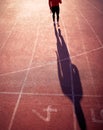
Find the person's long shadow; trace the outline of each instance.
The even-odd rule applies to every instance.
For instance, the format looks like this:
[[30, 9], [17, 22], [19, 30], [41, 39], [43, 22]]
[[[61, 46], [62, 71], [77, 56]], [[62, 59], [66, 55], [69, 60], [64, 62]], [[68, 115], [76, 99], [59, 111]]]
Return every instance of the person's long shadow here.
[[67, 47], [63, 37], [61, 34], [61, 30], [59, 29], [57, 30], [55, 25], [54, 24], [55, 37], [56, 35], [57, 43], [57, 53], [56, 51], [57, 56], [57, 60], [58, 74], [59, 79], [61, 87], [62, 90], [65, 95], [71, 100], [74, 105], [75, 114], [77, 118], [78, 123], [81, 129], [82, 130], [86, 130], [86, 123], [85, 119], [80, 102], [82, 98], [83, 93], [82, 91], [82, 87], [80, 79], [79, 72], [77, 68], [74, 64], [71, 63], [71, 61]]

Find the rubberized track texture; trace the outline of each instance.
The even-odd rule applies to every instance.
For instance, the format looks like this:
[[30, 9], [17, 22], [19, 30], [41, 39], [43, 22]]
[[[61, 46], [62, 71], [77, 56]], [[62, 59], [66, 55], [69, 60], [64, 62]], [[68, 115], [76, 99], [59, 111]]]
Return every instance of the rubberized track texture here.
[[103, 130], [103, 0], [63, 0], [63, 2], [60, 6], [60, 27], [57, 26], [57, 24], [53, 24], [52, 18], [52, 14], [49, 9], [48, 0], [0, 0], [0, 130]]

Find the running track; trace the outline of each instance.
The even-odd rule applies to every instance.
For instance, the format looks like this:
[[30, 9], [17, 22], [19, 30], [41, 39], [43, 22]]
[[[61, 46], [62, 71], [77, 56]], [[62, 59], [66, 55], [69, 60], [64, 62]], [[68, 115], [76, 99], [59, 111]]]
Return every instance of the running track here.
[[60, 29], [53, 25], [50, 11], [48, 5], [48, 0], [1, 0], [0, 3], [0, 130], [103, 130], [103, 0], [64, 0], [62, 5], [60, 7]]

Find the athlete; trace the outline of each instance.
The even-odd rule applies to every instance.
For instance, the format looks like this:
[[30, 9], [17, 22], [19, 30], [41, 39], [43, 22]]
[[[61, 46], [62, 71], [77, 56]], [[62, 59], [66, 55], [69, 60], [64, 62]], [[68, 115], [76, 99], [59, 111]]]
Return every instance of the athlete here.
[[52, 16], [54, 24], [55, 24], [55, 13], [57, 17], [57, 22], [58, 28], [60, 26], [59, 23], [59, 17], [60, 9], [59, 4], [63, 3], [62, 2], [62, 0], [49, 0], [49, 6], [52, 13]]

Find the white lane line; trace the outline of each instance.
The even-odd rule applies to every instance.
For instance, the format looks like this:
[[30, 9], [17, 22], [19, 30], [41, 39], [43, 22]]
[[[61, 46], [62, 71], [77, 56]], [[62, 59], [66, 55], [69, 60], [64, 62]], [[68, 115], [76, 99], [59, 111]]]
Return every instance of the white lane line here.
[[[60, 97], [64, 97], [66, 96], [64, 94], [60, 93], [33, 93], [29, 92], [31, 93], [27, 92], [22, 92], [22, 95], [26, 95], [30, 96], [28, 95], [33, 96], [55, 96]], [[91, 94], [85, 95], [87, 94], [80, 95], [76, 94], [73, 96], [78, 97], [82, 97], [80, 96], [85, 97], [89, 98], [87, 97], [96, 98], [103, 98], [103, 95], [91, 95], [93, 94], [89, 95]], [[0, 92], [1, 95], [18, 95], [21, 93], [19, 92]], [[66, 95], [71, 96], [73, 95], [71, 94], [66, 94]]]
[[3, 49], [11, 35], [17, 23], [17, 19], [16, 19], [11, 29], [11, 30], [8, 35], [6, 40], [2, 45], [0, 48], [0, 53], [1, 53]]
[[[75, 105], [76, 101], [75, 101], [75, 93], [74, 93], [74, 87], [75, 87], [73, 82], [73, 75], [72, 75], [72, 70], [71, 70], [71, 76], [72, 76], [72, 90], [73, 91], [72, 94], [74, 94], [72, 95], [73, 101], [74, 102], [74, 105]], [[74, 112], [73, 112], [73, 116], [74, 116], [74, 130], [77, 130], [77, 125], [76, 122], [78, 121], [76, 120], [77, 118], [76, 118], [76, 114], [75, 113], [76, 112], [76, 109], [75, 106], [74, 106]], [[74, 12], [74, 17], [75, 17], [76, 23], [80, 31], [80, 24], [79, 23], [78, 17], [75, 12]], [[74, 3], [74, 7], [76, 9], [75, 3], [74, 3], [74, 0], [72, 0], [72, 3]], [[83, 46], [83, 49], [84, 49], [84, 46]], [[71, 57], [71, 59], [73, 58]], [[82, 95], [81, 96], [83, 98]], [[72, 67], [71, 68], [72, 69]], [[75, 10], [74, 11], [75, 11]]]
[[[91, 70], [90, 63], [87, 55], [85, 55], [86, 61], [87, 61], [88, 69], [89, 74], [92, 80], [91, 81], [92, 85], [95, 86], [93, 76]], [[85, 41], [83, 37], [82, 38], [82, 34], [81, 27], [79, 21], [78, 21], [79, 26], [80, 30], [81, 38], [81, 43], [82, 41], [84, 52], [85, 50], [85, 46], [84, 41]], [[96, 91], [95, 87], [94, 88]], [[79, 20], [79, 18], [77, 19]]]
[[[91, 2], [87, 0], [85, 1], [87, 2], [94, 8], [101, 14], [103, 14], [103, 12], [98, 8]], [[101, 4], [103, 4], [102, 2]]]
[[36, 117], [37, 116], [42, 120], [45, 122], [50, 122], [51, 118], [51, 113], [59, 111], [55, 108], [52, 108], [52, 105], [47, 105], [49, 106], [45, 109], [43, 109], [43, 112], [46, 112], [47, 114], [46, 118], [45, 116], [44, 116], [39, 112], [35, 109], [32, 109], [32, 111], [35, 115], [36, 113]]
[[29, 70], [28, 68], [20, 70], [17, 71], [13, 71], [5, 73], [0, 74], [0, 76], [6, 76], [6, 75], [18, 73], [23, 72]]
[[11, 95], [19, 95], [21, 93], [19, 92], [9, 92], [5, 91], [7, 92], [0, 92], [0, 94], [4, 94]]
[[[45, 64], [41, 64], [34, 67], [26, 68], [21, 70], [8, 72], [9, 73], [4, 73], [0, 74], [0, 76], [4, 76], [12, 74], [20, 73], [21, 72], [28, 71], [30, 69], [35, 69], [44, 67], [52, 65], [57, 64], [57, 63], [56, 59], [55, 61], [50, 62]], [[78, 55], [71, 56], [71, 59], [82, 56], [89, 54], [93, 52], [99, 51], [99, 50], [103, 49], [103, 45], [102, 47], [98, 47], [98, 48], [87, 51], [86, 51], [82, 53], [76, 54]], [[65, 58], [59, 61], [58, 62], [60, 62], [64, 61], [69, 60], [69, 58]]]
[[[69, 64], [70, 73], [71, 77], [70, 75], [71, 81], [72, 95], [71, 94], [73, 102], [74, 105], [75, 104], [75, 100], [74, 91], [73, 78], [72, 71], [72, 67], [71, 56], [69, 47], [68, 43], [69, 45], [69, 42], [66, 29], [65, 25], [63, 21], [61, 21], [62, 24], [64, 28], [62, 29], [64, 29], [64, 33], [66, 38], [66, 41], [67, 45], [66, 43], [68, 50], [69, 56], [70, 66]], [[75, 112], [75, 108], [73, 104], [73, 117], [74, 121], [73, 120], [74, 125], [72, 126], [74, 126], [74, 130], [76, 130], [76, 123]]]
[[26, 81], [30, 70], [30, 66], [31, 67], [34, 55], [36, 49], [37, 43], [39, 37], [39, 33], [40, 23], [37, 28], [36, 36], [36, 40], [35, 40], [32, 54], [28, 67], [28, 68], [25, 78], [23, 82], [23, 84], [21, 88], [21, 90], [18, 97], [15, 107], [13, 112], [12, 117], [10, 121], [10, 123], [8, 129], [9, 130], [11, 130], [15, 116], [19, 105], [19, 103], [21, 99], [22, 93], [25, 85], [25, 81]]
[[[89, 76], [90, 74], [91, 82], [92, 86], [95, 92], [95, 95], [97, 95], [97, 94], [94, 81], [93, 77], [93, 73], [92, 73], [90, 64], [89, 59], [87, 55], [85, 55], [86, 61], [87, 61]], [[81, 27], [79, 21], [80, 21], [78, 17], [77, 18], [80, 30], [81, 37], [81, 41], [83, 45], [84, 50], [85, 52], [85, 46], [84, 41], [85, 41], [83, 37], [82, 36], [82, 32]], [[82, 13], [82, 15], [83, 15], [83, 14]], [[76, 16], [77, 16], [77, 15], [76, 14]], [[91, 26], [91, 25], [90, 24], [90, 26]], [[102, 45], [102, 47], [103, 47], [103, 46]], [[97, 101], [97, 100], [96, 99], [96, 101]], [[98, 105], [98, 102], [97, 103]]]
[[[32, 69], [40, 68], [48, 66], [55, 64], [57, 64], [57, 61], [57, 60], [53, 61], [52, 61], [45, 64], [41, 64], [34, 67], [26, 68], [28, 69], [23, 69], [18, 71], [14, 71], [6, 73], [0, 74], [0, 76], [6, 76], [6, 75], [18, 73], [26, 71]], [[65, 61], [70, 59], [68, 58], [69, 57], [65, 58], [61, 60], [58, 61], [59, 62]]]
[[78, 10], [79, 14], [81, 15], [88, 25], [94, 34], [101, 47], [103, 47], [103, 44], [96, 32], [92, 26], [87, 19], [79, 9]]
[[84, 52], [73, 56], [70, 58], [75, 58], [81, 56], [89, 54], [93, 52], [100, 51], [102, 48], [103, 50], [103, 45], [102, 47], [98, 47], [98, 48], [87, 51]]

